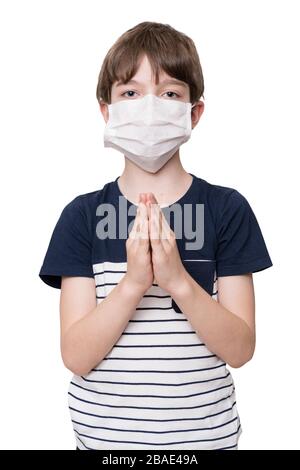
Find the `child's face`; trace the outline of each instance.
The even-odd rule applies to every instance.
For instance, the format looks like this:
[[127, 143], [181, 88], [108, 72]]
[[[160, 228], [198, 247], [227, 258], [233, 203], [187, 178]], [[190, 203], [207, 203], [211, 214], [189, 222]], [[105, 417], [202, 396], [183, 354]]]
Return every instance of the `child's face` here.
[[[154, 75], [152, 78], [152, 72], [150, 62], [145, 54], [136, 73], [127, 84], [118, 84], [118, 82], [113, 83], [111, 91], [111, 103], [115, 103], [122, 100], [132, 100], [141, 98], [150, 93], [162, 98], [186, 102], [190, 102], [190, 92], [188, 84], [172, 77], [163, 71], [159, 74], [159, 82], [156, 86]], [[192, 127], [194, 128], [200, 118], [204, 109], [204, 102], [199, 100], [193, 109], [192, 114]], [[105, 121], [107, 123], [109, 115], [107, 104], [103, 102], [99, 105]]]

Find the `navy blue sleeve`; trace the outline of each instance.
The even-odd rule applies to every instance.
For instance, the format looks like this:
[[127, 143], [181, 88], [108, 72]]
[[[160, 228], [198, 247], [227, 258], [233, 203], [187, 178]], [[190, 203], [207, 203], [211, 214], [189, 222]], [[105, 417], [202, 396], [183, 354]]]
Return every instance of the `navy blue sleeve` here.
[[93, 277], [92, 263], [91, 261], [92, 241], [86, 215], [82, 206], [80, 196], [78, 196], [66, 205], [62, 211], [53, 231], [42, 266], [39, 273], [39, 277], [47, 284], [52, 287], [61, 289], [61, 276], [76, 276]]
[[262, 233], [255, 215], [250, 205], [245, 197], [234, 188], [224, 203], [216, 225], [217, 234], [216, 271], [217, 276], [229, 276], [261, 271], [273, 265], [266, 246]]

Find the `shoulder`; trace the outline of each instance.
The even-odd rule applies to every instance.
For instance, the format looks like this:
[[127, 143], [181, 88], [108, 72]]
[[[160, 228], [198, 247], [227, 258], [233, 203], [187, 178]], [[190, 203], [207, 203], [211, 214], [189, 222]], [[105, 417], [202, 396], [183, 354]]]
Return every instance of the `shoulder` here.
[[63, 208], [63, 212], [67, 213], [73, 217], [92, 218], [96, 216], [96, 210], [99, 204], [111, 201], [110, 193], [111, 189], [112, 181], [109, 182], [104, 184], [103, 187], [97, 190], [82, 193], [76, 196], [68, 202], [67, 202]]
[[211, 211], [218, 216], [220, 216], [228, 209], [236, 209], [248, 206], [248, 202], [245, 196], [236, 188], [231, 187], [210, 182], [201, 178], [196, 176], [196, 183], [199, 189], [199, 192], [204, 203], [206, 203]]

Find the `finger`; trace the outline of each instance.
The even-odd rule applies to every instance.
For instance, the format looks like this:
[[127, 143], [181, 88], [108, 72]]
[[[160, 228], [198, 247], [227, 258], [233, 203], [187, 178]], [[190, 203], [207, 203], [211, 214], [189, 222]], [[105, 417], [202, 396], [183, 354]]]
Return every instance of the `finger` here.
[[132, 228], [129, 234], [129, 237], [132, 239], [136, 239], [138, 235], [138, 233], [140, 229], [140, 210], [141, 203], [139, 203], [137, 207], [136, 216], [133, 223]]
[[157, 208], [157, 204], [151, 203], [150, 204], [150, 217], [149, 221], [150, 229], [150, 238], [153, 240], [159, 240], [159, 214]]
[[147, 198], [147, 193], [145, 192], [140, 192], [139, 194], [141, 199], [141, 203], [142, 201], [145, 205], [146, 204]]
[[148, 199], [146, 202], [147, 211], [147, 215], [149, 224], [150, 224], [150, 215], [151, 207], [151, 203]]
[[[167, 239], [169, 238], [168, 231], [168, 227], [169, 227], [165, 219], [163, 212], [161, 211], [160, 217], [159, 220], [159, 228], [160, 238], [163, 239]], [[159, 210], [161, 210], [160, 206], [158, 203], [156, 198], [154, 194], [150, 192], [151, 193], [147, 193], [148, 199], [148, 200], [150, 203], [151, 204], [157, 204], [159, 208]]]
[[136, 232], [137, 238], [137, 239], [141, 240], [139, 239], [145, 238], [145, 234], [146, 230], [145, 230], [147, 219], [147, 209], [144, 203], [140, 201], [139, 206], [139, 213], [138, 218], [139, 222], [138, 223]]
[[145, 243], [143, 244], [148, 244], [149, 242], [149, 236], [148, 221], [147, 208], [145, 204], [143, 203], [141, 203], [140, 212], [140, 239]]
[[164, 214], [162, 210], [160, 208], [161, 214], [161, 219], [162, 231], [161, 229], [162, 236], [162, 240], [163, 240], [169, 243], [171, 240], [172, 234], [172, 230], [166, 219]]
[[147, 194], [147, 200], [154, 204], [158, 204], [158, 202], [154, 194], [155, 193], [150, 192], [148, 193]]
[[160, 214], [158, 205], [156, 204], [151, 204], [150, 221], [150, 241], [152, 249], [157, 255], [158, 256], [164, 256], [165, 252], [160, 235], [159, 224], [160, 224], [159, 219]]
[[158, 205], [159, 219], [159, 231], [161, 243], [164, 249], [167, 249], [169, 246], [169, 240], [170, 234], [166, 227], [164, 223], [164, 215], [160, 207]]
[[153, 193], [152, 192], [148, 192], [150, 193], [147, 193], [148, 211], [148, 216], [150, 220], [150, 216], [151, 206], [152, 204], [156, 204], [158, 203]]

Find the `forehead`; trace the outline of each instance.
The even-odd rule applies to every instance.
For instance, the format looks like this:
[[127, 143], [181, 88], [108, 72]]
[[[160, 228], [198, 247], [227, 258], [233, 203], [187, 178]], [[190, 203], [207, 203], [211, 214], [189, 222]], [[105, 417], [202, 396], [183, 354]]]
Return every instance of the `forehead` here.
[[[151, 65], [146, 55], [145, 55], [141, 61], [136, 73], [127, 83], [126, 85], [132, 84], [133, 85], [146, 85], [151, 83], [155, 83], [155, 77], [152, 70]], [[189, 88], [188, 84], [167, 74], [164, 70], [159, 70], [159, 81], [158, 86], [163, 85], [176, 85], [187, 89]], [[124, 84], [118, 80], [114, 85], [115, 87], [119, 87]]]

